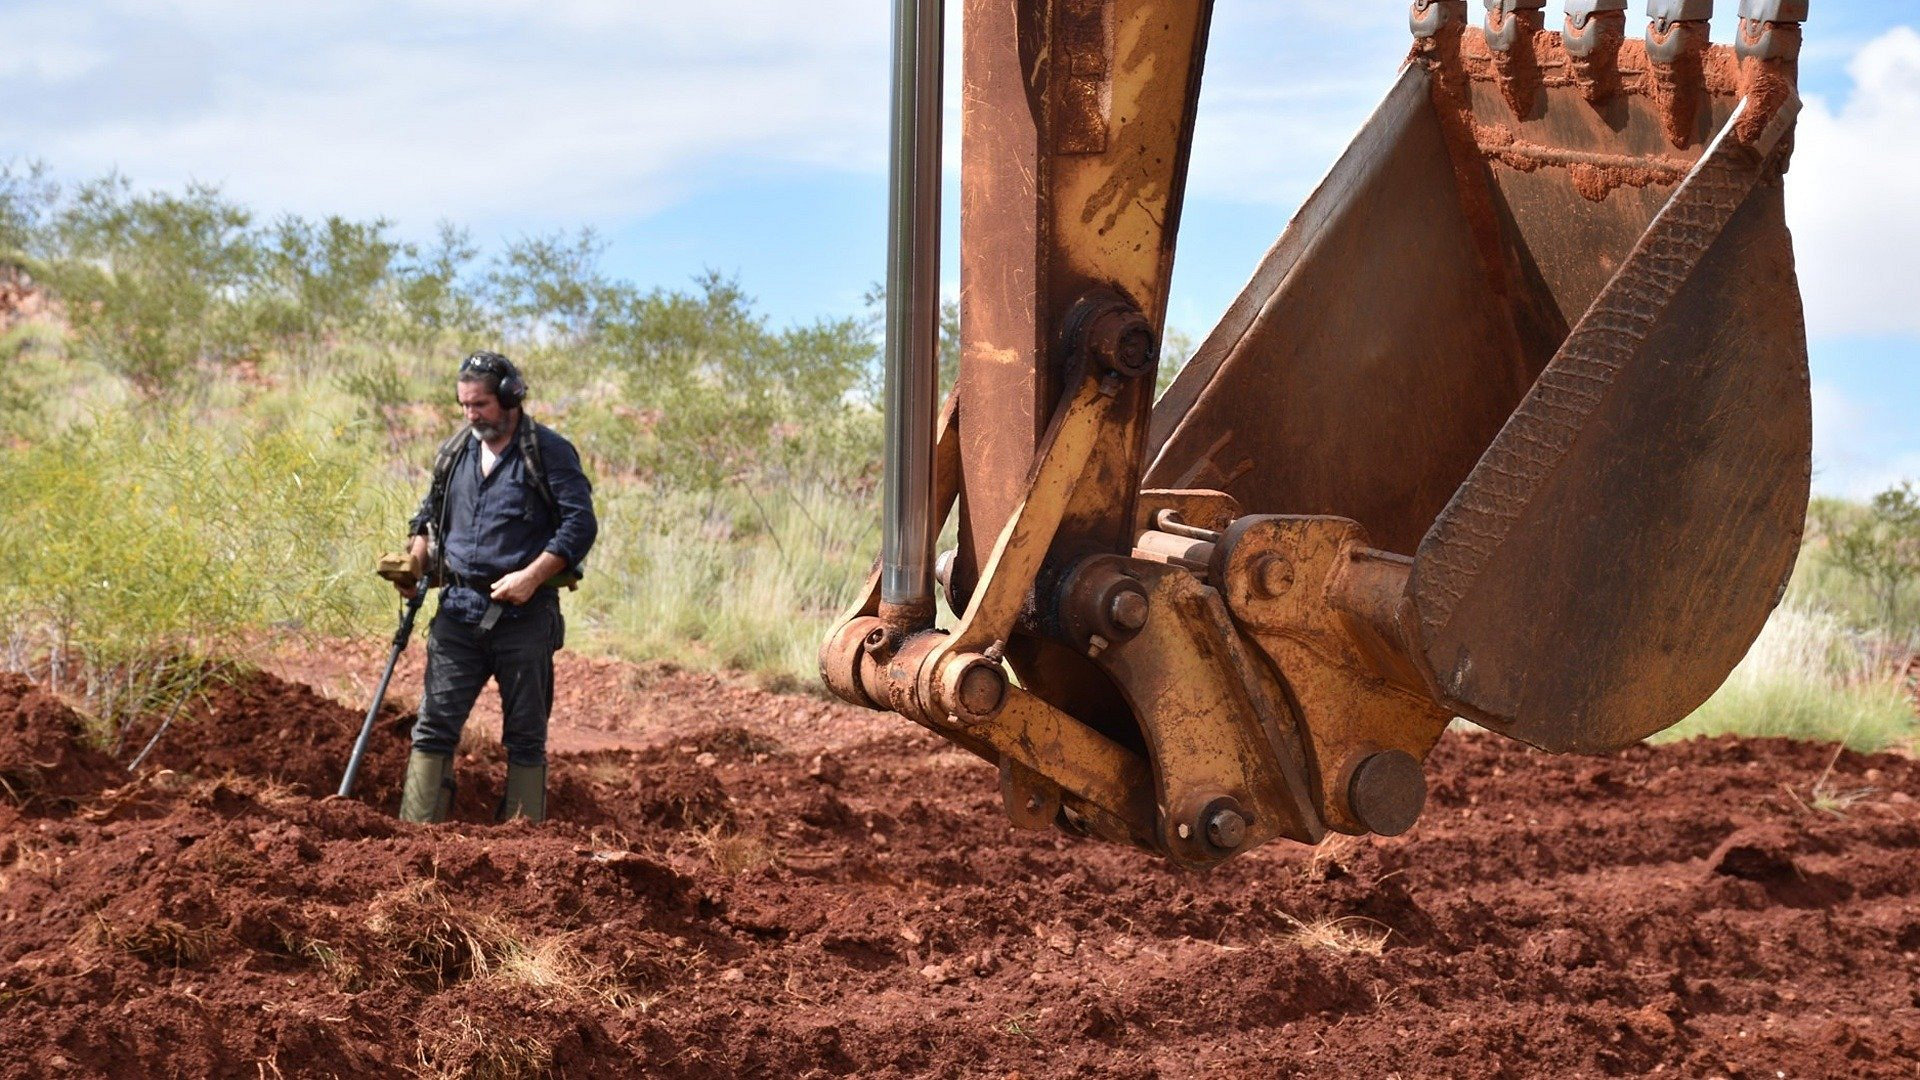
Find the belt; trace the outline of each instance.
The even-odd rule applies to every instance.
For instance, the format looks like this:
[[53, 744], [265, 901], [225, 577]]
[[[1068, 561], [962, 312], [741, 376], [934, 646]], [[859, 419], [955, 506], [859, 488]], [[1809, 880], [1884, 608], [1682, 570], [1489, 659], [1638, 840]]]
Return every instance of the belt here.
[[[441, 578], [442, 583], [449, 586], [460, 586], [477, 592], [484, 596], [490, 596], [495, 578], [486, 578], [446, 573]], [[563, 571], [542, 585], [541, 590], [557, 590], [563, 587], [570, 587], [580, 579], [577, 572]]]

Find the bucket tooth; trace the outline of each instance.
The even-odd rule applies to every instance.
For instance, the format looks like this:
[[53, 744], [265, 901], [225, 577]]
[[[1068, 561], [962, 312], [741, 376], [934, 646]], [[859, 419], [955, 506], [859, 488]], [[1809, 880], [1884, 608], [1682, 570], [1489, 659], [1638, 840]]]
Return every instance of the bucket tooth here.
[[1700, 107], [1705, 90], [1705, 58], [1711, 45], [1710, 28], [1713, 0], [1650, 0], [1646, 46], [1655, 99], [1662, 109], [1668, 141], [1678, 149], [1698, 143]]
[[1736, 48], [1738, 55], [1744, 60], [1797, 62], [1801, 47], [1801, 24], [1808, 18], [1809, 0], [1742, 0]]
[[1414, 0], [1410, 10], [1410, 30], [1416, 39], [1426, 40], [1448, 36], [1457, 37], [1467, 24], [1467, 0]]
[[1486, 34], [1489, 47], [1497, 53], [1511, 52], [1518, 43], [1531, 53], [1533, 36], [1543, 28], [1545, 0], [1486, 0], [1487, 17]]
[[1534, 116], [1542, 76], [1536, 48], [1536, 37], [1543, 28], [1545, 0], [1486, 0], [1487, 16], [1485, 39], [1492, 56], [1494, 72], [1500, 91], [1517, 118]]
[[1565, 24], [1562, 39], [1575, 78], [1589, 102], [1597, 104], [1615, 96], [1621, 89], [1619, 57], [1625, 38], [1627, 0], [1565, 0]]

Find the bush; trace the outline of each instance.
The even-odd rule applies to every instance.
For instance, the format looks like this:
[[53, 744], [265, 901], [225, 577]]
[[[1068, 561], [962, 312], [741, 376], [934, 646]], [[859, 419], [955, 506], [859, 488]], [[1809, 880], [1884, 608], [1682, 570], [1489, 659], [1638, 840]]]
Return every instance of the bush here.
[[43, 262], [40, 277], [65, 302], [67, 314], [84, 349], [150, 396], [176, 388], [201, 360], [228, 354], [243, 343], [233, 335], [229, 296], [244, 283], [256, 257], [247, 230], [251, 216], [207, 186], [192, 185], [182, 194], [135, 194], [124, 177], [111, 176], [80, 186], [51, 224], [60, 254]]
[[0, 533], [0, 639], [7, 642], [11, 667], [43, 666], [55, 685], [82, 695], [111, 732], [123, 721], [162, 702], [175, 687], [180, 658], [244, 656], [253, 628], [339, 633], [368, 631], [380, 584], [364, 571], [373, 540], [367, 523], [394, 520], [401, 492], [370, 485], [366, 468], [342, 445], [316, 441], [296, 430], [224, 433], [201, 425], [120, 415], [0, 454], [0, 503], [9, 507], [9, 527]]
[[1911, 482], [1903, 482], [1876, 495], [1864, 510], [1845, 512], [1829, 507], [1822, 528], [1829, 542], [1829, 555], [1834, 565], [1860, 582], [1869, 591], [1877, 607], [1877, 622], [1891, 629], [1904, 629], [1914, 625], [1913, 596], [1915, 583], [1920, 580], [1920, 501]]

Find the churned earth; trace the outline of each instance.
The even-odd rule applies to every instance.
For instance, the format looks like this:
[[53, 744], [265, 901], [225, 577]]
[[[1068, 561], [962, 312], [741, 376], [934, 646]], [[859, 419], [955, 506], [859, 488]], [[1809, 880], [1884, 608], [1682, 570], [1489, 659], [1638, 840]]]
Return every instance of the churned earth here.
[[501, 764], [484, 739], [461, 759], [457, 823], [405, 828], [392, 819], [404, 754], [405, 701], [382, 718], [358, 798], [329, 799], [359, 720], [353, 672], [374, 670], [378, 645], [295, 654], [213, 691], [177, 721], [137, 777], [81, 743], [78, 718], [48, 692], [14, 675], [0, 685], [0, 1076], [362, 1077], [371, 1076], [1531, 1077], [1536, 1076], [1915, 1077], [1920, 1071], [1920, 775], [1914, 760], [1770, 740], [1723, 739], [1633, 750], [1611, 758], [1550, 758], [1488, 735], [1452, 732], [1429, 764], [1430, 807], [1408, 837], [1262, 848], [1204, 876], [1178, 872], [1139, 852], [1007, 826], [990, 769], [904, 722], [702, 674], [565, 656], [552, 771], [554, 825], [490, 824]]

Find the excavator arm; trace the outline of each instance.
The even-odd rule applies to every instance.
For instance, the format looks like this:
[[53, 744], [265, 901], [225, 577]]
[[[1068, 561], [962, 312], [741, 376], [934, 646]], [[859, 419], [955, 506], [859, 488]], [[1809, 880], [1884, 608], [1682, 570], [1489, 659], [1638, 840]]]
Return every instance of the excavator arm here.
[[[888, 448], [883, 556], [867, 590], [822, 647], [824, 681], [845, 700], [902, 714], [997, 765], [1011, 820], [1134, 844], [1201, 868], [1278, 836], [1313, 844], [1328, 832], [1397, 834], [1413, 826], [1424, 800], [1423, 760], [1455, 716], [1553, 752], [1617, 750], [1683, 719], [1727, 677], [1779, 599], [1798, 550], [1810, 476], [1810, 411], [1803, 322], [1781, 195], [1798, 101], [1794, 86], [1805, 0], [1743, 0], [1733, 47], [1708, 41], [1711, 0], [1653, 0], [1644, 40], [1627, 40], [1625, 0], [1566, 0], [1562, 32], [1545, 32], [1544, 0], [1488, 0], [1485, 30], [1468, 26], [1464, 0], [1419, 0], [1412, 9], [1413, 50], [1396, 84], [1159, 403], [1152, 395], [1211, 8], [1205, 0], [963, 0], [961, 377], [944, 412], [934, 415], [940, 16], [935, 0], [898, 0], [888, 336]], [[958, 548], [935, 560], [933, 536], [955, 518]], [[936, 580], [956, 621], [935, 628]]]

